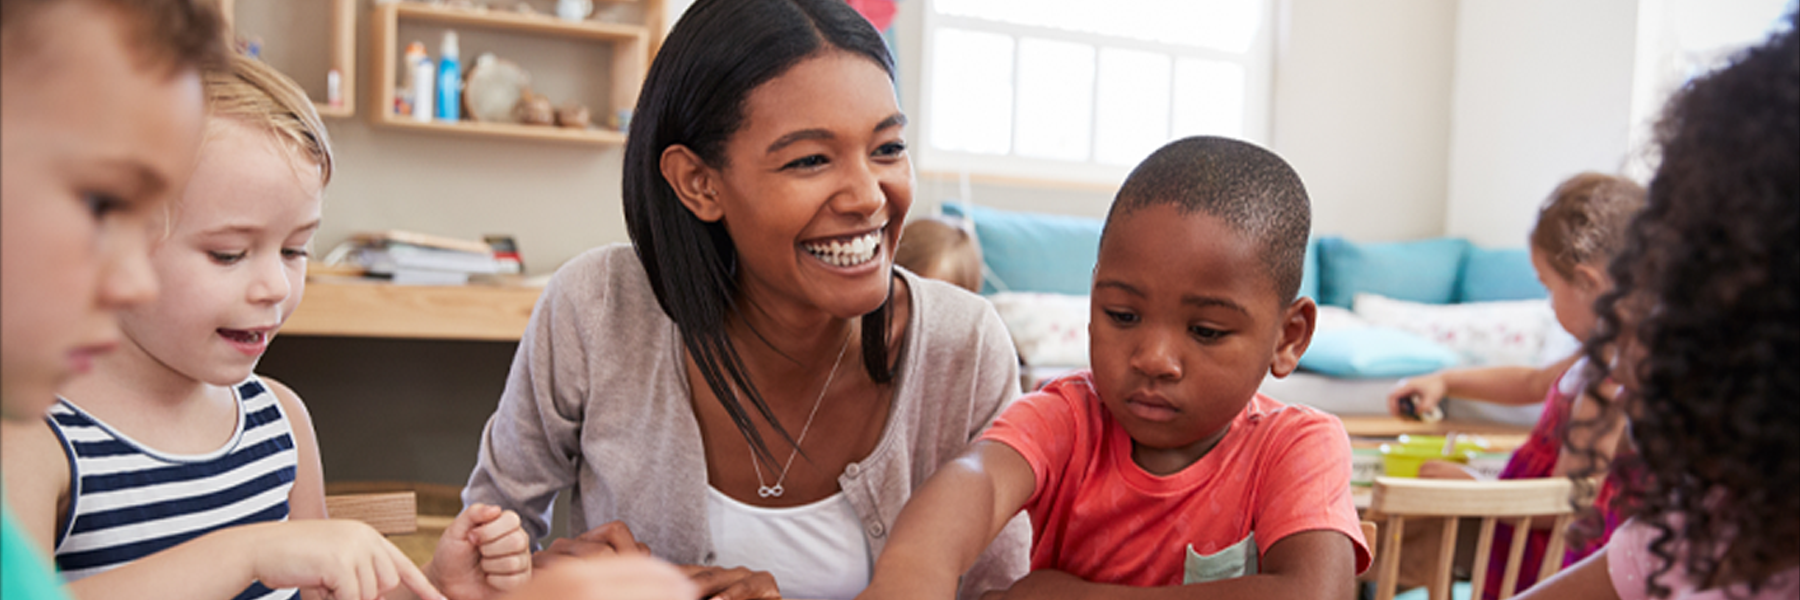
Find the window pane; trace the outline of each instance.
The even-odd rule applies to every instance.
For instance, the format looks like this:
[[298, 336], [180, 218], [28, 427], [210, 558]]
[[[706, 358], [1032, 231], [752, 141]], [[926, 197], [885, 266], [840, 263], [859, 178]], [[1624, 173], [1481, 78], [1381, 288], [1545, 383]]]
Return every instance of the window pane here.
[[1028, 157], [1083, 161], [1088, 158], [1093, 114], [1095, 63], [1095, 49], [1088, 45], [1026, 37], [1019, 40], [1018, 120], [1015, 140], [1017, 154]]
[[1006, 35], [940, 27], [935, 34], [931, 75], [931, 145], [939, 149], [988, 154], [1007, 154], [1010, 149], [1013, 96], [1013, 39]]
[[1170, 77], [1170, 57], [1163, 54], [1103, 47], [1099, 53], [1099, 62], [1095, 147], [1095, 158], [1103, 164], [1134, 165], [1169, 139]]
[[1214, 48], [1225, 52], [1244, 53], [1262, 26], [1263, 0], [932, 0], [938, 13], [1024, 25], [1052, 28], [1189, 46]]
[[1179, 137], [1203, 134], [1242, 138], [1244, 126], [1245, 71], [1242, 65], [1201, 59], [1179, 58], [1175, 64], [1174, 86], [1173, 135]]

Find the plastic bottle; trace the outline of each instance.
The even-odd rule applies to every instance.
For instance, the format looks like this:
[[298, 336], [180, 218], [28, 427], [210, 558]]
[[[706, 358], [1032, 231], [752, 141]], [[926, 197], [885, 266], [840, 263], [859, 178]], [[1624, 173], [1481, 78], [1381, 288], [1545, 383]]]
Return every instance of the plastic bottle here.
[[414, 41], [408, 45], [405, 56], [407, 71], [408, 88], [404, 94], [411, 109], [410, 114], [415, 121], [430, 121], [433, 115], [434, 71], [432, 63], [422, 42]]
[[457, 35], [453, 29], [444, 33], [440, 54], [437, 78], [436, 116], [440, 120], [453, 122], [460, 120], [462, 78], [460, 68]]

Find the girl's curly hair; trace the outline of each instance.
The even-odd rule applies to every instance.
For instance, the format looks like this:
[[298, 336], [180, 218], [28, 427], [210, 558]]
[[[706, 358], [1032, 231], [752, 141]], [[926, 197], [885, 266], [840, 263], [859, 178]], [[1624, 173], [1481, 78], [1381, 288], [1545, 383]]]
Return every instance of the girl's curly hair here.
[[[1649, 187], [1648, 205], [1631, 225], [1625, 247], [1609, 266], [1616, 287], [1597, 301], [1598, 328], [1584, 346], [1591, 363], [1627, 385], [1615, 402], [1601, 401], [1608, 416], [1625, 411], [1637, 452], [1613, 465], [1635, 475], [1612, 507], [1657, 530], [1650, 550], [1660, 561], [1646, 585], [1659, 598], [1671, 590], [1659, 579], [1679, 563], [1697, 586], [1719, 585], [1735, 593], [1757, 589], [1800, 557], [1800, 372], [1793, 362], [1800, 354], [1800, 312], [1797, 308], [1800, 226], [1800, 53], [1791, 12], [1783, 29], [1764, 44], [1735, 56], [1729, 67], [1698, 78], [1677, 92], [1656, 128], [1662, 162]], [[1590, 539], [1597, 529], [1597, 511], [1587, 507], [1574, 537]], [[1571, 450], [1593, 457], [1593, 450], [1571, 443], [1575, 429], [1599, 427], [1605, 418], [1571, 425], [1564, 438]], [[1591, 494], [1596, 467], [1572, 474], [1582, 497]], [[1609, 346], [1618, 348], [1618, 363], [1608, 366]]]

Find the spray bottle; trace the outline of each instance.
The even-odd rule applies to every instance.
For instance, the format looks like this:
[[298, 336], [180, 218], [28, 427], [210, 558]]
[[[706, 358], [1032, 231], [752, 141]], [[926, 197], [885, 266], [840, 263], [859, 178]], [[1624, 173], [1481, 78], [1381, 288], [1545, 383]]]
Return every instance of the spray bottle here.
[[433, 117], [434, 73], [433, 65], [422, 42], [414, 41], [407, 46], [405, 57], [408, 87], [405, 94], [405, 103], [410, 106], [410, 114], [414, 121], [429, 122]]
[[452, 122], [460, 120], [462, 77], [459, 60], [459, 53], [457, 35], [453, 29], [444, 33], [440, 54], [437, 79], [436, 115], [439, 120]]

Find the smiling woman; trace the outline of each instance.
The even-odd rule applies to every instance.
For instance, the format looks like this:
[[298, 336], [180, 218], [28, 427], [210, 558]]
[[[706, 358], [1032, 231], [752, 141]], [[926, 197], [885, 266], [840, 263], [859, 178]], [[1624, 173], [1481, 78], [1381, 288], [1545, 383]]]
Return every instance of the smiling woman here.
[[[893, 269], [893, 253], [913, 197], [912, 169], [893, 83], [893, 62], [878, 32], [838, 0], [699, 0], [677, 23], [648, 73], [626, 149], [623, 194], [631, 244], [595, 249], [562, 267], [547, 287], [522, 341], [501, 403], [488, 425], [464, 501], [492, 503], [519, 511], [535, 538], [545, 535], [552, 498], [572, 488], [574, 530], [601, 524], [574, 540], [556, 540], [539, 562], [590, 552], [652, 553], [685, 566], [708, 598], [850, 598], [862, 590], [894, 516], [917, 484], [960, 451], [1018, 391], [1014, 350], [991, 306], [965, 291]], [[963, 579], [965, 597], [1004, 586], [1026, 571], [1026, 528], [1019, 520]]]

